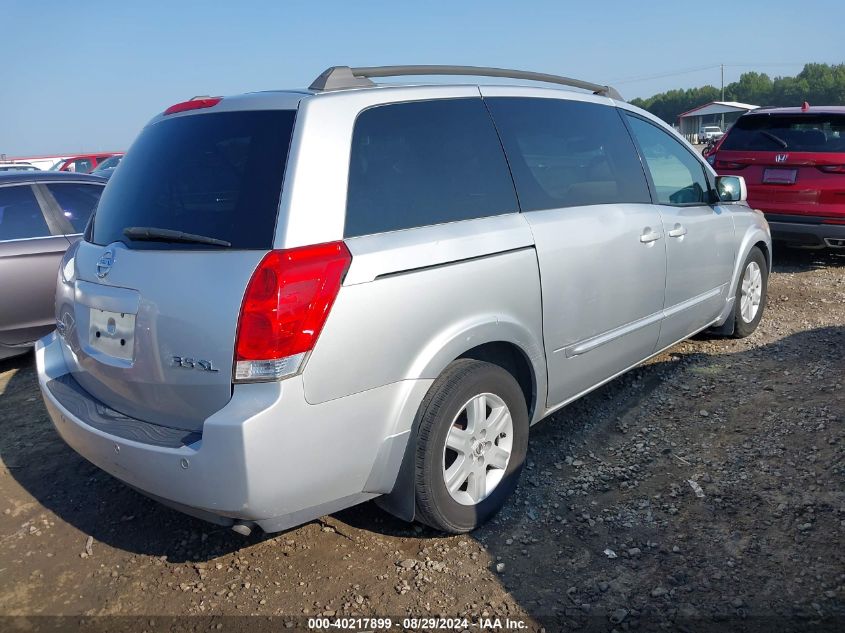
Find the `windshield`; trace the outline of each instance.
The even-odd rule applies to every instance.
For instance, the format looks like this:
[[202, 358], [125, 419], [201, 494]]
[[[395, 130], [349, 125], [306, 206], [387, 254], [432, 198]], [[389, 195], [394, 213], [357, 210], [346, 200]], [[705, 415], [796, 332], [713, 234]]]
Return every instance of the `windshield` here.
[[113, 169], [116, 167], [122, 158], [122, 156], [112, 156], [102, 162], [98, 164], [97, 168], [91, 173]]
[[213, 113], [166, 118], [144, 129], [113, 174], [94, 217], [92, 241], [100, 246], [119, 241], [134, 249], [170, 249], [221, 248], [220, 244], [134, 240], [123, 231], [130, 227], [141, 227], [209, 237], [238, 249], [271, 249], [287, 154], [296, 112], [292, 110], [268, 110]]
[[769, 151], [845, 152], [845, 115], [837, 114], [754, 114], [739, 118], [731, 130], [723, 144], [721, 150]]

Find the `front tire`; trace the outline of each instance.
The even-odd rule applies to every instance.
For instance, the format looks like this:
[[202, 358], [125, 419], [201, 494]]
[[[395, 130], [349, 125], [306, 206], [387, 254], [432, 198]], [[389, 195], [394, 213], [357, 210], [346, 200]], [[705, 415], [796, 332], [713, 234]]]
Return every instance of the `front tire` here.
[[420, 408], [415, 467], [415, 497], [418, 520], [436, 529], [451, 533], [469, 532], [484, 523], [500, 509], [516, 487], [526, 457], [529, 421], [524, 394], [514, 377], [498, 365], [470, 359], [459, 359], [448, 366], [432, 386]]
[[735, 300], [735, 320], [734, 337], [739, 338], [747, 337], [756, 330], [762, 318], [767, 298], [768, 269], [766, 259], [759, 247], [753, 247], [750, 252], [743, 266], [736, 291]]

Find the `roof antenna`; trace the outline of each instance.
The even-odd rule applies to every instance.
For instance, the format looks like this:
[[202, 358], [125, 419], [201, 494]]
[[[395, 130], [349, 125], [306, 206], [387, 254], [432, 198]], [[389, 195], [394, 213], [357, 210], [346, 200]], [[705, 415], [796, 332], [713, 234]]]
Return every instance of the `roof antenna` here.
[[809, 102], [805, 101], [804, 101], [802, 105], [801, 110], [805, 112], [809, 110], [810, 109], [810, 105]]

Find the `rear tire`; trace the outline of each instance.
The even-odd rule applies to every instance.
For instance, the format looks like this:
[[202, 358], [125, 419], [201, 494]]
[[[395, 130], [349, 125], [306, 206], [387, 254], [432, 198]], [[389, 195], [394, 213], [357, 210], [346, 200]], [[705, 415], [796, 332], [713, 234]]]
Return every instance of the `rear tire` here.
[[529, 421], [524, 394], [514, 377], [498, 365], [470, 359], [459, 359], [448, 366], [432, 386], [421, 405], [418, 415], [419, 426], [415, 459], [415, 497], [418, 520], [438, 530], [457, 534], [471, 531], [485, 522], [499, 510], [515, 489], [526, 457]]
[[762, 318], [766, 304], [767, 294], [768, 269], [766, 259], [759, 247], [753, 247], [749, 253], [743, 266], [736, 289], [735, 300], [735, 325], [733, 337], [738, 338], [743, 338], [752, 334], [757, 328]]

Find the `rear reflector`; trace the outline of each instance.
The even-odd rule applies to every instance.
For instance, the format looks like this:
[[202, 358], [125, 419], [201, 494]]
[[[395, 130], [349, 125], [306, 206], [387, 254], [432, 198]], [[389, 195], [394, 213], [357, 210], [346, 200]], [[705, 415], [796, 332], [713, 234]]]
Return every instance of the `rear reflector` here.
[[187, 101], [175, 104], [166, 109], [163, 114], [168, 115], [181, 112], [198, 109], [209, 108], [214, 106], [222, 100], [222, 97], [210, 97], [208, 98], [197, 98]]
[[716, 159], [714, 167], [718, 170], [719, 169], [725, 169], [740, 170], [746, 168], [749, 164], [729, 161], [720, 160]]
[[327, 318], [351, 261], [351, 255], [342, 241], [312, 246], [269, 252], [255, 270], [245, 292], [237, 333], [235, 355], [235, 380], [239, 382], [276, 380], [296, 374], [300, 371], [308, 353], [312, 350]]

